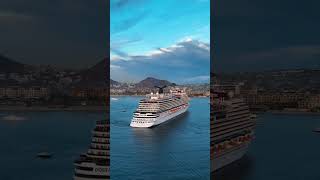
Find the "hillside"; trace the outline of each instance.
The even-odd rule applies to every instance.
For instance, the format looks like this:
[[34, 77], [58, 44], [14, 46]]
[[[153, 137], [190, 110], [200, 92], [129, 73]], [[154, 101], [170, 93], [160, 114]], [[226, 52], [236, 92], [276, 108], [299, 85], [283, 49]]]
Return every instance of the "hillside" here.
[[160, 80], [155, 78], [149, 77], [145, 79], [136, 84], [136, 87], [141, 88], [154, 88], [156, 86], [160, 86], [158, 87], [165, 86], [174, 86], [175, 84], [170, 82], [166, 80]]
[[5, 56], [0, 54], [0, 73], [14, 73], [21, 72], [25, 71], [27, 66], [21, 63], [15, 61]]
[[114, 80], [110, 79], [110, 86], [116, 86], [122, 84]]

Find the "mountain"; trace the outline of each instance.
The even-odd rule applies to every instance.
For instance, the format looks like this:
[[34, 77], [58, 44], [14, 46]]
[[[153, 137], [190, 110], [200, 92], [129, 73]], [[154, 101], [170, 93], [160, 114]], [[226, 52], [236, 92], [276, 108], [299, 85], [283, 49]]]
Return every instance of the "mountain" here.
[[166, 80], [160, 80], [155, 78], [149, 77], [145, 79], [136, 84], [136, 87], [141, 88], [154, 88], [156, 86], [160, 86], [158, 87], [165, 86], [174, 86], [175, 84], [170, 82]]
[[0, 73], [14, 73], [21, 72], [25, 71], [27, 66], [21, 63], [15, 61], [5, 56], [0, 54]]
[[106, 86], [108, 83], [107, 72], [108, 74], [107, 67], [107, 58], [104, 58], [104, 59], [100, 61], [95, 65], [88, 69], [84, 70], [80, 72], [81, 80], [80, 82], [76, 84], [76, 86], [89, 87], [106, 87]]
[[84, 81], [92, 81], [107, 82], [108, 78], [107, 77], [107, 60], [106, 58], [101, 61], [97, 63], [97, 64], [90, 68], [81, 72], [81, 76]]
[[110, 86], [116, 86], [122, 84], [114, 80], [110, 79]]

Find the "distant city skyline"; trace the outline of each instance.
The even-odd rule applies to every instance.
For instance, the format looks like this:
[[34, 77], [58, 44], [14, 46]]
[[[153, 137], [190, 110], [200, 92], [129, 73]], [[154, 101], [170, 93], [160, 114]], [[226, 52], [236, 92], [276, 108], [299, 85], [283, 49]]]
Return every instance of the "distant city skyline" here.
[[156, 78], [165, 79], [175, 83], [209, 82], [210, 64], [210, 0], [187, 0], [182, 2], [177, 0], [151, 1], [141, 0], [135, 1], [111, 0], [111, 17], [110, 36], [111, 40], [110, 45], [110, 55], [111, 63], [110, 67], [112, 79], [122, 82], [136, 82], [150, 76]]

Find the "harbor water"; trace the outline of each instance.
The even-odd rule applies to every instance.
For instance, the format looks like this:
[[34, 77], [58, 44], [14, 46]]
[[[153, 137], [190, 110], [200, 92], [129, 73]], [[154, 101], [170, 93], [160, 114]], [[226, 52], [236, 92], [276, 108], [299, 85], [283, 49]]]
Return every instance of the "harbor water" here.
[[271, 180], [269, 179], [276, 180], [319, 180], [320, 178], [319, 168], [320, 158], [320, 133], [313, 132], [314, 129], [320, 127], [320, 114], [297, 114], [293, 113], [289, 114], [281, 114], [265, 113], [263, 114], [258, 114], [255, 138], [252, 143], [246, 155], [240, 160], [224, 168], [212, 175], [212, 179], [219, 180]]
[[210, 122], [209, 117], [209, 98], [191, 98], [189, 110], [184, 114], [175, 119], [171, 120], [152, 128], [133, 128], [129, 126], [133, 113], [136, 110], [139, 100], [144, 97], [120, 97], [111, 101], [111, 180], [175, 180], [203, 180], [210, 179], [209, 142], [209, 126]]

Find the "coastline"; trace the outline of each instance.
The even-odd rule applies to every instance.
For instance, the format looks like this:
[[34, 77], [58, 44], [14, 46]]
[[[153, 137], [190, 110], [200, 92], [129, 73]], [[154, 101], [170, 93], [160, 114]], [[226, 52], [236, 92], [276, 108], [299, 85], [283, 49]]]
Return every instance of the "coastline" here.
[[36, 111], [43, 112], [62, 111], [71, 111], [69, 112], [76, 111], [81, 111], [94, 112], [107, 111], [106, 106], [79, 106], [61, 107], [53, 107], [35, 106], [28, 107], [24, 106], [0, 106], [0, 112], [7, 111]]
[[[145, 97], [145, 95], [110, 95], [110, 98], [115, 97]], [[189, 98], [209, 98], [209, 96], [189, 96]]]
[[270, 111], [266, 111], [269, 112], [273, 114], [289, 114], [293, 115], [291, 114], [302, 115], [306, 114], [311, 115], [320, 115], [320, 112], [303, 111], [277, 111], [274, 110]]
[[293, 115], [320, 115], [320, 112], [303, 111], [293, 111], [277, 110], [268, 110], [266, 111], [253, 111], [254, 114], [260, 114], [269, 113], [274, 114], [278, 114], [282, 115], [280, 114], [286, 115], [284, 114]]
[[146, 95], [110, 95], [110, 98], [115, 97], [123, 97], [128, 96], [139, 97], [143, 97]]

